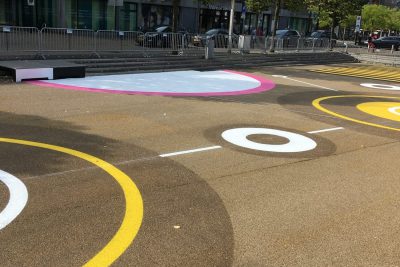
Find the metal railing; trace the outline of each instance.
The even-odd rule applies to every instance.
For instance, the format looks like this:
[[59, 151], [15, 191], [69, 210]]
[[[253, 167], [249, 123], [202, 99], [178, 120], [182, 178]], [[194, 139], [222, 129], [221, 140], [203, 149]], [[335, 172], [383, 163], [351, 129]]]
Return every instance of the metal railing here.
[[[35, 52], [39, 54], [47, 52], [90, 52], [95, 53], [109, 51], [137, 51], [145, 53], [153, 51], [180, 54], [196, 54], [196, 51], [204, 52], [208, 38], [213, 40], [216, 51], [223, 52], [227, 51], [229, 44], [229, 39], [228, 35], [224, 34], [209, 36], [185, 33], [170, 33], [150, 32], [144, 33], [136, 31], [114, 31], [102, 30], [96, 31], [84, 29], [52, 28], [46, 27], [40, 30], [34, 27], [28, 27], [0, 26], [0, 53], [25, 52]], [[275, 46], [275, 51], [322, 51], [330, 49], [330, 43], [328, 39], [296, 38], [274, 38]], [[260, 52], [264, 53], [269, 51], [272, 41], [270, 37], [254, 36], [255, 35], [242, 37], [246, 40], [246, 52]], [[240, 44], [238, 35], [232, 35], [232, 51], [243, 52], [245, 48]]]
[[400, 66], [400, 51], [395, 51], [394, 47], [385, 49], [379, 48], [381, 49], [356, 46], [351, 45], [351, 46], [347, 45], [344, 47], [339, 47], [334, 50], [340, 51], [351, 54], [354, 57], [361, 61], [366, 62], [372, 64], [381, 64], [393, 66]]
[[143, 33], [136, 31], [116, 31], [100, 30], [96, 32], [95, 43], [96, 41], [95, 51], [130, 51], [141, 50], [144, 48], [140, 44], [143, 40]]
[[43, 28], [40, 32], [40, 51], [87, 51], [89, 52], [95, 49], [94, 43], [95, 37], [95, 32], [91, 30], [81, 29], [52, 28]]
[[40, 33], [38, 29], [34, 27], [24, 27], [4, 26], [0, 26], [0, 51], [9, 51], [32, 52], [40, 50]]

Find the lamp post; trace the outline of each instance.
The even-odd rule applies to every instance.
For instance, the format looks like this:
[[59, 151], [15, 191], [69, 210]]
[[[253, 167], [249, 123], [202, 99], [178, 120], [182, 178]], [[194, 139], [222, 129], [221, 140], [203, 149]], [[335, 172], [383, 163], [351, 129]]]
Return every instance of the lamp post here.
[[232, 42], [233, 24], [234, 12], [235, 4], [235, 0], [231, 0], [230, 18], [229, 29], [228, 46], [228, 53], [230, 54], [232, 51]]

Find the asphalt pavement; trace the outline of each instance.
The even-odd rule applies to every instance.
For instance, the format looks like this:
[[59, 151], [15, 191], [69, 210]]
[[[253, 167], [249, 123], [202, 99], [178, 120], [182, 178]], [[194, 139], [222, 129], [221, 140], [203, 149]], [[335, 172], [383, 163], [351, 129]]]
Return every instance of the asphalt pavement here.
[[[400, 130], [400, 84], [384, 80], [310, 72], [327, 66], [297, 66], [293, 67], [268, 67], [241, 71], [276, 85], [263, 91], [249, 91], [245, 94], [195, 95], [126, 94], [33, 84], [3, 82], [0, 86], [0, 266], [103, 266], [111, 264], [117, 266], [400, 266], [400, 182], [399, 178]], [[358, 64], [339, 66], [355, 68]]]

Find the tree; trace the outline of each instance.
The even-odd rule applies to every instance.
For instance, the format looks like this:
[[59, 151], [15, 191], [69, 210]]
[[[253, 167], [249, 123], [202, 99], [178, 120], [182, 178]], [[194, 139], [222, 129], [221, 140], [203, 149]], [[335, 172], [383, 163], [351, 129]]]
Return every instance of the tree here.
[[172, 23], [172, 30], [173, 32], [177, 32], [178, 30], [179, 14], [179, 10], [180, 0], [173, 0], [172, 4], [173, 8]]
[[301, 7], [304, 7], [304, 0], [286, 0], [288, 1], [280, 0], [246, 0], [246, 5], [251, 11], [255, 12], [260, 13], [267, 10], [272, 7], [274, 11], [273, 14], [273, 22], [271, 34], [271, 43], [269, 51], [274, 53], [275, 49], [275, 43], [276, 31], [278, 27], [280, 12], [281, 8], [284, 7], [288, 9], [293, 11], [301, 9]]
[[330, 26], [331, 30], [331, 37], [333, 34], [333, 29], [345, 20], [351, 15], [360, 15], [361, 11], [363, 5], [369, 1], [367, 0], [304, 0], [309, 10], [314, 12], [318, 12], [320, 16], [325, 17]]
[[394, 9], [381, 5], [365, 5], [362, 10], [363, 28], [370, 31], [374, 31], [378, 29], [392, 30], [399, 31], [400, 29], [400, 10]]

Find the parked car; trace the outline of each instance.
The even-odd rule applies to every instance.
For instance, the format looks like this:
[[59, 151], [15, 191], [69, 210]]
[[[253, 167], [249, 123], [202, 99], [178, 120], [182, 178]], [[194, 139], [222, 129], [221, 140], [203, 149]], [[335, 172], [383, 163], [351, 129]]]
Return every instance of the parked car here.
[[398, 51], [400, 46], [400, 36], [390, 36], [386, 37], [382, 37], [378, 39], [374, 40], [372, 40], [372, 42], [375, 48], [386, 48], [391, 49], [393, 45], [394, 46], [394, 50]]
[[283, 45], [283, 48], [293, 47], [297, 47], [297, 45], [298, 39], [302, 36], [295, 30], [278, 30], [276, 31], [276, 35], [275, 37], [278, 43], [277, 42], [278, 47], [279, 45]]
[[[167, 48], [172, 47], [174, 42], [176, 47], [177, 46], [181, 46], [181, 44], [182, 40], [180, 36], [172, 34], [172, 27], [168, 25], [160, 25], [162, 26], [157, 26], [154, 28], [150, 30], [145, 32], [143, 36], [138, 41], [140, 45], [144, 45], [148, 48]], [[187, 33], [186, 31], [182, 30], [181, 30], [177, 32], [183, 35]]]
[[[215, 47], [227, 47], [229, 42], [229, 34], [228, 30], [221, 28], [214, 28], [216, 29], [211, 29], [209, 30], [204, 34], [194, 36], [192, 41], [195, 46], [205, 46], [207, 42], [207, 40], [211, 39], [215, 41]], [[233, 33], [232, 38], [233, 40], [237, 40], [238, 36], [237, 35]]]
[[331, 39], [331, 32], [327, 30], [317, 30], [319, 31], [312, 32], [310, 36], [311, 37], [306, 38], [306, 42], [311, 44], [314, 43], [314, 46], [321, 47], [326, 45], [329, 44], [329, 40], [331, 40], [332, 46], [332, 47], [336, 46], [337, 42], [337, 37], [335, 33], [333, 31]]

